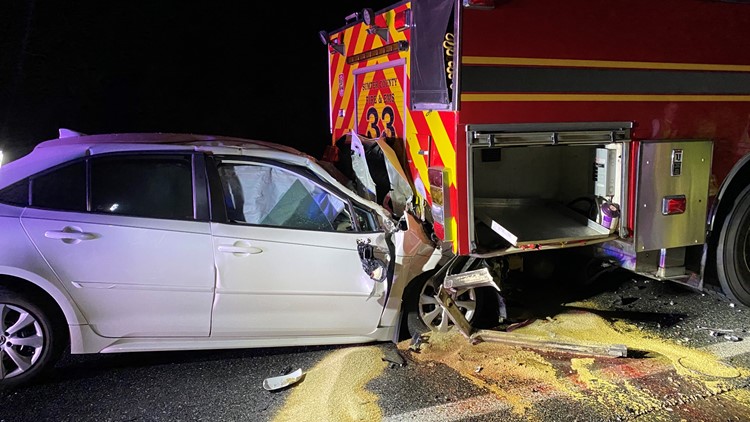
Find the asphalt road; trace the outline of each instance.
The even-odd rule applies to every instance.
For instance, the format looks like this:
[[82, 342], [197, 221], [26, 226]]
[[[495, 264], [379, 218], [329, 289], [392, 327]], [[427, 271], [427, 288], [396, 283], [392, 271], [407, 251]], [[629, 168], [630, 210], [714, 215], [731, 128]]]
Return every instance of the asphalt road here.
[[[50, 375], [35, 384], [0, 394], [0, 421], [170, 421], [371, 420], [408, 421], [567, 420], [750, 420], [750, 337], [750, 310], [715, 294], [695, 292], [673, 284], [637, 279], [614, 272], [597, 281], [595, 285], [573, 288], [559, 280], [520, 282], [509, 288], [509, 312], [514, 321], [535, 321], [517, 332], [560, 340], [617, 341], [629, 345], [628, 358], [594, 357], [484, 343], [473, 346], [460, 336], [438, 335], [427, 339], [419, 354], [407, 350], [408, 341], [396, 346], [390, 343], [355, 346], [66, 356]], [[308, 374], [301, 382], [282, 391], [268, 392], [261, 387], [264, 379], [301, 367]], [[389, 367], [386, 359], [396, 353], [405, 358], [405, 365]], [[743, 340], [730, 342], [729, 335], [735, 335]]]

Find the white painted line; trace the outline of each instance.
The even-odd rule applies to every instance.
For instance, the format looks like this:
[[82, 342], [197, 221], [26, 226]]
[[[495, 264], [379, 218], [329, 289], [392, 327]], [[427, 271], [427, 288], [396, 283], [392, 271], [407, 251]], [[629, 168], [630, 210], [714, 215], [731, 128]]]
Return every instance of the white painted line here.
[[700, 348], [702, 350], [706, 350], [722, 359], [730, 358], [744, 354], [750, 353], [750, 340], [744, 338], [742, 341], [736, 342], [725, 341]]

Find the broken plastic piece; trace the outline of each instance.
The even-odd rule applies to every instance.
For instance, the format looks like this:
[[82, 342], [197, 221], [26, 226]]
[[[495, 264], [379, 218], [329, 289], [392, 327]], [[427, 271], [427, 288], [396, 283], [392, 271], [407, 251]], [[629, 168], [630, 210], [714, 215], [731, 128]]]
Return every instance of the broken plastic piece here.
[[301, 368], [295, 371], [288, 374], [275, 377], [266, 378], [263, 382], [263, 387], [265, 390], [272, 391], [278, 390], [294, 384], [300, 381], [304, 376]]
[[390, 363], [391, 368], [397, 367], [401, 367], [405, 366], [406, 362], [405, 360], [397, 350], [392, 349], [385, 352], [383, 357], [381, 358], [382, 360]]

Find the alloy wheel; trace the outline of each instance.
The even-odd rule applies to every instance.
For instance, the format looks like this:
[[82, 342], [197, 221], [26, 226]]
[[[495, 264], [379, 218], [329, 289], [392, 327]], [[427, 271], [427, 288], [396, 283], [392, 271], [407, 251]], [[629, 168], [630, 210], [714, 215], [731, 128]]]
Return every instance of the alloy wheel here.
[[0, 303], [0, 380], [12, 378], [25, 373], [33, 367], [42, 354], [44, 343], [44, 335], [41, 325], [34, 315], [22, 308], [14, 305]]
[[[437, 286], [429, 282], [423, 286], [420, 293], [418, 305], [420, 318], [430, 329], [442, 332], [447, 331], [453, 324], [449, 317], [447, 312], [439, 305], [435, 296], [437, 293]], [[464, 289], [457, 292], [455, 303], [468, 321], [471, 321], [476, 311], [477, 305], [477, 295], [475, 289]]]

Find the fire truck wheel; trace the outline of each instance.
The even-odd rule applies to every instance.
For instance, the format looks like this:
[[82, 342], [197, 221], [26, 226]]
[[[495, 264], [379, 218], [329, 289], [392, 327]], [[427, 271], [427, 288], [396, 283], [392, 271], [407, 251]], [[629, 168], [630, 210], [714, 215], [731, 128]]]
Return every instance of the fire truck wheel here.
[[[410, 287], [410, 291], [406, 297], [406, 316], [407, 328], [410, 336], [425, 333], [432, 330], [441, 332], [449, 330], [453, 325], [447, 314], [440, 306], [435, 298], [439, 286], [438, 282], [430, 277], [425, 277], [414, 282]], [[472, 322], [481, 311], [481, 296], [475, 288], [458, 292], [456, 303], [469, 322]]]
[[718, 277], [724, 293], [732, 300], [750, 306], [750, 185], [738, 196], [731, 211], [725, 220], [721, 231], [716, 252]]

